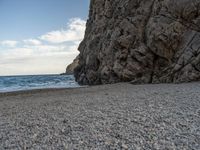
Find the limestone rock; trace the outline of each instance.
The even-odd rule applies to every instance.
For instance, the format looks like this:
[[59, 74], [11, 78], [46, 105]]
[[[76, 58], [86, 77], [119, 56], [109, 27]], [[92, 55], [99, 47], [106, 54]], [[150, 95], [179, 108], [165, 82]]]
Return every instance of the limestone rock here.
[[124, 81], [132, 81], [132, 83], [155, 83], [178, 82], [186, 82], [200, 80], [200, 0], [111, 0], [91, 0], [90, 11], [85, 36], [79, 47], [80, 52], [78, 65], [75, 70], [75, 76], [77, 81], [81, 84], [99, 84], [112, 83]]

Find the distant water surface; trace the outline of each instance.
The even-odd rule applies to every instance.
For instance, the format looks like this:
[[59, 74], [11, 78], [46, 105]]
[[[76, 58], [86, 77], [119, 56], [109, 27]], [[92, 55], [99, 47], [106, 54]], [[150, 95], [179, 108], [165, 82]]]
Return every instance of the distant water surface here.
[[79, 87], [78, 83], [76, 83], [73, 75], [29, 75], [27, 76], [0, 76], [0, 93], [7, 92], [17, 91], [26, 90], [38, 89], [51, 88], [72, 88]]

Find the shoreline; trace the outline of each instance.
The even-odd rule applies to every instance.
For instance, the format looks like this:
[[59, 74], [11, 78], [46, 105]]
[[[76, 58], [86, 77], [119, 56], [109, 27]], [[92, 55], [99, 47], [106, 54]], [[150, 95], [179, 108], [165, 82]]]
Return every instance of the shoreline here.
[[130, 82], [122, 82], [111, 84], [92, 85], [82, 85], [84, 86], [80, 85], [79, 87], [61, 87], [55, 88], [57, 87], [43, 88], [33, 89], [21, 90], [12, 91], [0, 92], [0, 97], [14, 95], [25, 94], [29, 94], [42, 93], [49, 92], [64, 91], [77, 90], [75, 89], [87, 88], [98, 87], [109, 86], [123, 84], [129, 84], [135, 86], [143, 86], [164, 85], [176, 85], [187, 84], [185, 85], [190, 84], [200, 84], [200, 81], [195, 81], [197, 82], [192, 81], [194, 82], [180, 83], [158, 83], [152, 84], [154, 83], [148, 84], [133, 84]]
[[0, 98], [2, 97], [9, 96], [27, 94], [35, 94], [40, 93], [51, 92], [64, 91], [68, 91], [78, 89], [91, 87], [89, 86], [82, 86], [78, 87], [74, 87], [58, 88], [42, 88], [34, 89], [22, 90], [12, 91], [4, 92], [0, 92]]
[[71, 75], [67, 75], [63, 76], [54, 74], [56, 75], [51, 74], [53, 75], [28, 75], [10, 76], [6, 76], [0, 77], [0, 92], [1, 96], [3, 92], [4, 96], [7, 93], [23, 92], [27, 91], [40, 90], [56, 89], [75, 88], [82, 87], [76, 83], [74, 77]]

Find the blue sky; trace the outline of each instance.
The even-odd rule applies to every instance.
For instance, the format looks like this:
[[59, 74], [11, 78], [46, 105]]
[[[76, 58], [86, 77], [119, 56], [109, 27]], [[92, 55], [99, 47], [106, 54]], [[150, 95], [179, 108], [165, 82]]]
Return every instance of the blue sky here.
[[0, 0], [0, 18], [1, 22], [0, 29], [0, 75], [38, 74], [59, 73], [64, 71], [67, 64], [69, 64], [78, 53], [77, 48], [78, 44], [82, 39], [84, 35], [85, 25], [86, 20], [88, 16], [89, 0]]

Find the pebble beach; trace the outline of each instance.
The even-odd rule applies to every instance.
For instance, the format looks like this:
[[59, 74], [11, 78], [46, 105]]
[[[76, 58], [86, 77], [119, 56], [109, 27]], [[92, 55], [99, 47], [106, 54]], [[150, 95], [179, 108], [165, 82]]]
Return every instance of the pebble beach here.
[[200, 82], [180, 84], [161, 84], [139, 85], [134, 85], [127, 83], [122, 83], [110, 85], [104, 85], [72, 89], [49, 89], [3, 93], [0, 94], [0, 150], [8, 149], [13, 150], [29, 149], [34, 150], [50, 150], [56, 149], [60, 150], [83, 149], [134, 149], [143, 149], [147, 150], [158, 149], [191, 149], [196, 150], [200, 149]]

